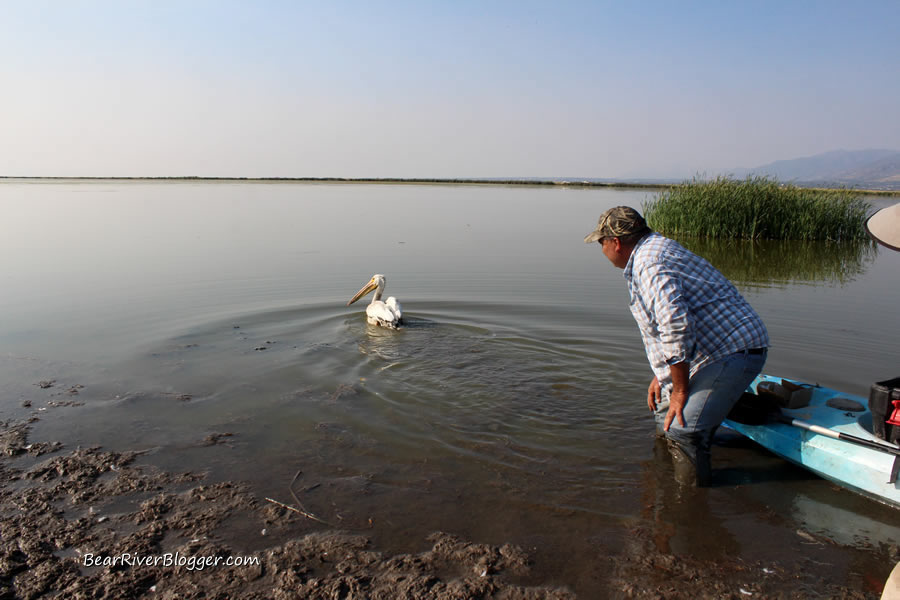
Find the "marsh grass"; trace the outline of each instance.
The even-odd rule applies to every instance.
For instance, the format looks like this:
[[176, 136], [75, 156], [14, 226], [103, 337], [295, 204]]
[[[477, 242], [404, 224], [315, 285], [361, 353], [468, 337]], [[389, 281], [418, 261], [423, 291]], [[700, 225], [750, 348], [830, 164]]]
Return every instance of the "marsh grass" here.
[[684, 237], [747, 239], [822, 240], [841, 242], [867, 239], [864, 224], [871, 206], [852, 190], [815, 190], [782, 183], [768, 177], [756, 176], [741, 180], [719, 177], [714, 180], [704, 180], [696, 177], [692, 180], [659, 192], [651, 199], [643, 203], [643, 213], [650, 227], [666, 235]]

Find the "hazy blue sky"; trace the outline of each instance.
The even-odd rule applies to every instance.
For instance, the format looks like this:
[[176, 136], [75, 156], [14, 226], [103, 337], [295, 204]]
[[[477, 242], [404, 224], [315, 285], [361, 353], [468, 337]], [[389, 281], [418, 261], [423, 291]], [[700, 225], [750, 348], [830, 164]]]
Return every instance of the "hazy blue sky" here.
[[900, 148], [900, 1], [548, 2], [502, 1], [386, 2], [0, 0], [0, 175], [455, 177], [685, 177], [841, 149]]

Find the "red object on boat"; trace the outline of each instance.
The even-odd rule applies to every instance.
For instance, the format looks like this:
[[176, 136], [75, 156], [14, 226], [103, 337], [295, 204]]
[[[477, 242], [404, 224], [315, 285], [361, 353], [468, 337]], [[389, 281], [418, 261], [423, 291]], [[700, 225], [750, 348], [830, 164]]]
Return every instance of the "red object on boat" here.
[[890, 417], [885, 421], [889, 424], [896, 426], [900, 426], [900, 400], [892, 400], [893, 407], [893, 411]]

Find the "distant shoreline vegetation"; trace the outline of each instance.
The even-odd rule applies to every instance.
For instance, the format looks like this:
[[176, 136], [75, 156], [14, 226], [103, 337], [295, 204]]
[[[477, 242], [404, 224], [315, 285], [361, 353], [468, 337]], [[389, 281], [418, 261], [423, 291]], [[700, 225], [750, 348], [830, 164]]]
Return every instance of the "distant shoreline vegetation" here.
[[[666, 191], [702, 183], [697, 179], [680, 183], [636, 181], [615, 181], [583, 179], [497, 178], [349, 178], [327, 177], [215, 177], [193, 176], [142, 177], [132, 176], [6, 176], [0, 175], [0, 183], [12, 181], [86, 181], [90, 182], [115, 181], [159, 182], [199, 182], [298, 183], [396, 184], [431, 185], [491, 185], [514, 186], [559, 187], [623, 189], [642, 189]], [[853, 194], [871, 196], [900, 196], [900, 190], [880, 190], [852, 189]], [[850, 194], [851, 190], [830, 188], [801, 187], [790, 184], [778, 184], [791, 186], [799, 190], [826, 191], [844, 191]]]
[[614, 188], [653, 189], [664, 189], [672, 186], [673, 183], [601, 181], [573, 179], [461, 178], [349, 178], [327, 177], [214, 177], [192, 176], [149, 177], [109, 176], [40, 176], [36, 177], [22, 176], [0, 176], [0, 182], [13, 180], [26, 181], [107, 181], [214, 182], [307, 183], [407, 184], [464, 185], [546, 186]]
[[644, 215], [651, 228], [669, 236], [723, 239], [757, 239], [848, 242], [868, 240], [864, 225], [872, 206], [862, 198], [863, 192], [849, 189], [826, 189], [803, 188], [761, 175], [739, 180], [721, 176], [713, 180], [694, 179], [658, 192], [655, 197], [643, 204]]

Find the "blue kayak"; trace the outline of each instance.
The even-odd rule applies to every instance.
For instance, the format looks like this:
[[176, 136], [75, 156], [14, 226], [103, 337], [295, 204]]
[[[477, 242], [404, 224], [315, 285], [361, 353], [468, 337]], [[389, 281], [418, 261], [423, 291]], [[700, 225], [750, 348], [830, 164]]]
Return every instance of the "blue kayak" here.
[[872, 415], [868, 407], [868, 400], [859, 396], [845, 394], [835, 390], [784, 378], [759, 375], [748, 389], [762, 403], [769, 402], [769, 410], [763, 419], [747, 419], [734, 412], [722, 424], [747, 437], [770, 451], [839, 485], [900, 509], [900, 485], [896, 474], [900, 463], [900, 447], [874, 436], [872, 429]]

